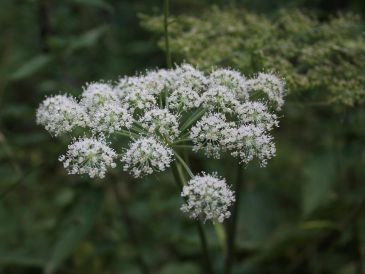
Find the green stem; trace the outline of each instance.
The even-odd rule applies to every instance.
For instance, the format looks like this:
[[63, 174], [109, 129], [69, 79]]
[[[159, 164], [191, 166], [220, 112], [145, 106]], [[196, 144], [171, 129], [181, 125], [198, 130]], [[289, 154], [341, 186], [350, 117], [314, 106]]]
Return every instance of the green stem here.
[[167, 68], [171, 68], [172, 66], [171, 55], [169, 41], [168, 23], [169, 9], [169, 0], [164, 0], [164, 30], [165, 44], [166, 60], [166, 64]]
[[[198, 231], [202, 249], [203, 253], [203, 263], [204, 261], [203, 269], [206, 274], [212, 274], [214, 273], [212, 268], [207, 241], [205, 233], [202, 225], [200, 221], [196, 221]], [[176, 161], [172, 167], [172, 168], [173, 173], [175, 180], [180, 190], [186, 184], [186, 180], [183, 174], [182, 169], [183, 165]], [[188, 172], [189, 176], [192, 176], [190, 175], [191, 171], [190, 170], [186, 165], [187, 169], [184, 167], [187, 172]], [[183, 161], [181, 157], [179, 155], [177, 158], [182, 160]], [[184, 161], [185, 165], [187, 164]]]
[[186, 172], [187, 172], [190, 177], [190, 178], [194, 177], [193, 173], [192, 172], [186, 163], [182, 158], [180, 155], [175, 152], [174, 154], [177, 159], [184, 168]]
[[232, 211], [232, 215], [229, 223], [227, 229], [227, 234], [226, 232], [227, 238], [227, 242], [226, 244], [227, 248], [224, 266], [224, 274], [230, 274], [232, 270], [232, 266], [234, 261], [235, 247], [235, 240], [238, 218], [238, 214], [240, 198], [242, 183], [242, 169], [238, 163], [237, 171], [237, 175], [235, 189], [235, 198], [236, 200], [233, 207]]

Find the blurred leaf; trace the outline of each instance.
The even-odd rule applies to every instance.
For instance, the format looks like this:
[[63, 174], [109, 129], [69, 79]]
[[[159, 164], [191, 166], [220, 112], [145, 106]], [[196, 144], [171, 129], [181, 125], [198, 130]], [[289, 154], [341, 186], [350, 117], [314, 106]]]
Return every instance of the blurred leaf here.
[[73, 0], [74, 3], [85, 5], [94, 6], [94, 7], [106, 9], [106, 10], [111, 11], [113, 10], [111, 5], [106, 2], [102, 0]]
[[303, 193], [303, 212], [305, 216], [311, 213], [318, 207], [324, 203], [328, 197], [335, 181], [335, 168], [333, 156], [329, 154], [324, 154], [316, 157], [311, 160], [308, 164], [305, 169], [305, 173], [307, 177], [307, 182], [304, 186]]
[[9, 264], [25, 266], [35, 266], [42, 267], [46, 263], [45, 259], [39, 256], [35, 256], [32, 254], [24, 254], [21, 252], [12, 252], [6, 251], [8, 252], [0, 253], [0, 265], [5, 265]]
[[56, 243], [46, 266], [45, 271], [48, 274], [53, 273], [62, 263], [66, 259], [71, 255], [73, 251], [84, 238], [93, 226], [100, 211], [103, 201], [103, 195], [99, 192], [92, 191], [84, 193], [79, 202], [74, 207], [68, 216], [64, 219], [63, 226], [61, 226], [61, 234]]
[[107, 30], [107, 26], [101, 26], [94, 29], [90, 30], [79, 36], [72, 39], [68, 49], [69, 53], [72, 53], [73, 51], [81, 49], [90, 47], [96, 44], [96, 43], [106, 31]]
[[184, 274], [188, 273], [191, 274], [200, 273], [199, 269], [196, 265], [189, 263], [177, 264], [179, 263], [172, 263], [163, 267], [163, 269], [159, 272], [157, 273], [162, 274]]
[[333, 222], [325, 220], [315, 220], [311, 221], [303, 222], [304, 223], [300, 224], [300, 228], [305, 229], [309, 229], [307, 230], [314, 229], [337, 229], [338, 227], [335, 222]]
[[18, 68], [15, 72], [10, 75], [10, 79], [13, 80], [19, 80], [30, 76], [34, 74], [46, 66], [51, 61], [51, 57], [47, 55], [39, 55], [35, 57], [34, 57]]

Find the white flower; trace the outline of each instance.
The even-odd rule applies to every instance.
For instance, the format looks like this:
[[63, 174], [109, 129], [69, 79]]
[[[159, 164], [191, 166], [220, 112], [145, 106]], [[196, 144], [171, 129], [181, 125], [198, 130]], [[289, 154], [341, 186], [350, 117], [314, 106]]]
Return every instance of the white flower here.
[[134, 88], [136, 89], [131, 89], [130, 88], [129, 93], [125, 94], [125, 96], [123, 100], [123, 102], [127, 104], [131, 111], [138, 110], [145, 111], [146, 109], [150, 109], [154, 106], [156, 105], [156, 100], [152, 93], [150, 93], [147, 89], [141, 88]]
[[176, 76], [175, 77], [173, 85], [173, 89], [177, 89], [181, 87], [188, 87], [198, 93], [202, 92], [203, 90], [207, 85], [208, 81], [204, 74], [189, 64], [183, 64], [177, 67], [176, 67], [174, 71]]
[[106, 172], [109, 167], [114, 168], [116, 165], [114, 161], [117, 155], [115, 151], [107, 145], [104, 139], [101, 137], [97, 139], [95, 138], [81, 138], [75, 141], [69, 145], [66, 154], [59, 157], [59, 161], [63, 162], [63, 166], [67, 169], [69, 174], [88, 174], [92, 178], [97, 177], [104, 178]]
[[148, 111], [143, 115], [139, 121], [144, 129], [146, 129], [149, 133], [154, 134], [170, 141], [172, 141], [180, 134], [178, 127], [179, 127], [178, 118], [177, 116], [171, 113], [166, 109], [160, 109], [156, 108]]
[[248, 90], [249, 88], [250, 97], [255, 97], [257, 92], [262, 92], [266, 95], [268, 99], [276, 105], [277, 110], [280, 110], [284, 103], [285, 88], [284, 83], [281, 79], [276, 76], [272, 74], [266, 73], [258, 73], [257, 77], [253, 79], [247, 81]]
[[229, 69], [217, 69], [210, 74], [209, 81], [209, 85], [212, 86], [224, 86], [226, 87], [237, 96], [237, 98], [245, 100], [248, 99], [248, 88], [246, 82], [246, 78], [241, 74], [237, 71]]
[[275, 114], [270, 113], [266, 105], [260, 102], [254, 102], [248, 101], [243, 103], [236, 106], [236, 113], [239, 119], [239, 124], [247, 124], [252, 123], [258, 126], [260, 126], [269, 131], [278, 126], [278, 122], [277, 117]]
[[220, 158], [220, 153], [226, 149], [223, 143], [226, 136], [226, 132], [232, 125], [232, 123], [228, 123], [224, 115], [219, 113], [211, 113], [203, 116], [190, 130], [190, 137], [194, 145], [193, 147], [193, 151], [203, 150], [207, 157]]
[[140, 78], [141, 83], [145, 89], [149, 91], [152, 94], [157, 96], [164, 92], [168, 93], [172, 90], [172, 86], [176, 76], [174, 71], [170, 70], [160, 69], [161, 70], [152, 71], [148, 71], [146, 75]]
[[90, 126], [95, 132], [112, 133], [116, 131], [120, 130], [124, 127], [125, 128], [130, 128], [133, 122], [133, 118], [126, 108], [117, 103], [109, 103], [111, 104], [104, 105], [98, 108], [92, 116], [90, 120]]
[[187, 111], [200, 106], [201, 102], [201, 98], [199, 94], [189, 87], [185, 87], [183, 86], [174, 90], [168, 98], [167, 101], [167, 105], [169, 109], [179, 112], [182, 111]]
[[194, 176], [183, 189], [181, 194], [186, 200], [185, 204], [182, 205], [181, 210], [189, 215], [192, 219], [213, 220], [222, 223], [225, 219], [230, 217], [229, 207], [235, 202], [234, 192], [228, 187], [224, 179], [218, 178], [216, 174], [211, 175], [202, 173], [202, 175]]
[[72, 131], [76, 127], [85, 127], [88, 122], [88, 117], [83, 107], [79, 105], [75, 99], [67, 95], [55, 95], [44, 100], [40, 105], [37, 110], [36, 117], [37, 124], [44, 126], [47, 131], [56, 136]]
[[239, 103], [234, 93], [231, 91], [225, 86], [220, 86], [216, 85], [218, 86], [211, 86], [207, 91], [203, 93], [202, 98], [202, 106], [210, 110], [214, 110], [225, 113], [232, 113], [234, 112], [236, 107]]
[[130, 172], [134, 177], [140, 177], [151, 174], [154, 172], [158, 172], [163, 171], [170, 166], [172, 159], [173, 151], [169, 148], [165, 146], [158, 141], [152, 137], [142, 137], [142, 138], [132, 143], [127, 151], [126, 151], [121, 160], [124, 164], [123, 169]]
[[80, 103], [82, 105], [91, 113], [92, 113], [98, 110], [98, 108], [108, 104], [113, 103], [119, 102], [118, 98], [116, 94], [113, 90], [112, 86], [106, 83], [102, 83], [94, 82], [96, 83], [91, 83], [87, 84], [83, 91], [82, 96]]
[[237, 128], [231, 128], [226, 131], [226, 138], [224, 139], [226, 147], [230, 150], [233, 157], [238, 157], [242, 163], [246, 164], [253, 160], [253, 159], [257, 158], [261, 166], [266, 166], [268, 160], [275, 156], [276, 151], [275, 144], [272, 142], [273, 138], [265, 132], [265, 130], [261, 127], [256, 126], [252, 124], [247, 125], [243, 125]]
[[132, 92], [136, 89], [138, 89], [142, 88], [141, 77], [143, 76], [125, 76], [120, 78], [114, 87], [113, 91], [118, 97], [121, 101], [125, 101], [125, 99], [126, 95]]

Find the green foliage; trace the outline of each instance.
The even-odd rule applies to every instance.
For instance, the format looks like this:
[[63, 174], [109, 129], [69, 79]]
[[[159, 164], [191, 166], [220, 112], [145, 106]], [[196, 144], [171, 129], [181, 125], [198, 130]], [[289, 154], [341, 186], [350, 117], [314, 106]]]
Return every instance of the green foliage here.
[[[365, 68], [365, 38], [363, 34], [363, 25], [360, 18], [351, 14], [330, 17], [324, 21], [296, 10], [281, 11], [278, 15], [271, 19], [242, 9], [221, 9], [215, 8], [205, 10], [202, 14], [194, 16], [182, 15], [170, 18], [171, 50], [182, 60], [186, 60], [208, 70], [213, 65], [234, 67], [248, 75], [258, 70], [274, 71], [285, 77], [288, 85], [288, 92], [297, 93], [303, 97], [309, 97], [317, 103], [324, 103], [348, 106], [352, 106], [364, 102], [365, 98], [365, 78], [362, 72]], [[158, 34], [162, 34], [161, 18], [141, 15], [142, 25], [147, 29]], [[163, 48], [162, 38], [159, 43]]]

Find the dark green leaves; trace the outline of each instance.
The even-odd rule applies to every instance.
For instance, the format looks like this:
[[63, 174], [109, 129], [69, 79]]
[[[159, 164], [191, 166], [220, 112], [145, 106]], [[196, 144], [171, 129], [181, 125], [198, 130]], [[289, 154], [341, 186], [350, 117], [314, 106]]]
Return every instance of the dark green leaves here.
[[54, 272], [63, 262], [66, 259], [71, 255], [75, 247], [82, 241], [93, 226], [99, 214], [103, 201], [103, 197], [102, 193], [93, 191], [90, 190], [82, 194], [81, 198], [75, 205], [71, 211], [62, 222], [61, 227], [60, 234], [55, 243], [53, 249], [45, 267], [45, 273], [49, 274]]

